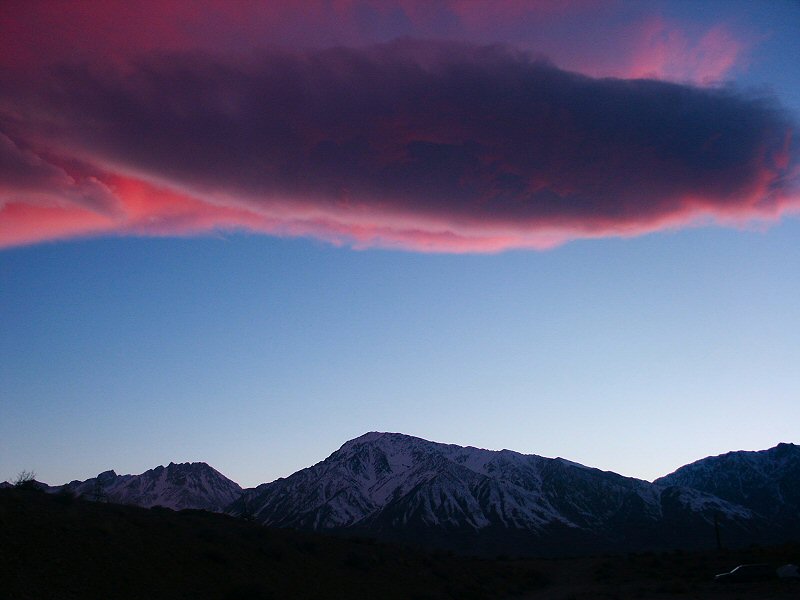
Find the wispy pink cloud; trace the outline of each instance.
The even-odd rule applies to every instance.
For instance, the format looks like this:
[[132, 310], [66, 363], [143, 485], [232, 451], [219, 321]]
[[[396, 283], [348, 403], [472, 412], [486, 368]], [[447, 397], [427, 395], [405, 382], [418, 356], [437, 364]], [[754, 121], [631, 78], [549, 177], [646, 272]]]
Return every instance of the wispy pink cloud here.
[[614, 75], [629, 78], [651, 78], [700, 84], [719, 83], [736, 66], [741, 66], [749, 44], [737, 38], [725, 25], [716, 25], [692, 37], [678, 23], [671, 23], [659, 16], [649, 19], [629, 33], [633, 43], [629, 58]]

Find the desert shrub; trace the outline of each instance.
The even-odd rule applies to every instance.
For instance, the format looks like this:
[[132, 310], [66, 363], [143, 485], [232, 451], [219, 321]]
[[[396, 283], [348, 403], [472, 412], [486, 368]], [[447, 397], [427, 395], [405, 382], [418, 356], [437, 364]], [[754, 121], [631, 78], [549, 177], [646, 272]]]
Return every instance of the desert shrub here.
[[304, 554], [317, 555], [319, 551], [318, 544], [311, 540], [302, 540], [297, 543], [296, 546], [299, 551]]
[[230, 564], [230, 559], [221, 552], [211, 549], [207, 550], [201, 554], [202, 558], [214, 564], [224, 566]]
[[377, 556], [372, 553], [368, 553], [349, 551], [341, 563], [346, 567], [366, 572], [372, 570], [380, 565], [382, 561]]
[[224, 597], [225, 600], [274, 600], [275, 596], [271, 590], [260, 584], [256, 583], [251, 583], [237, 586], [226, 594]]
[[269, 560], [278, 562], [283, 560], [284, 554], [282, 550], [278, 547], [273, 545], [262, 545], [259, 549], [259, 553], [263, 556]]
[[54, 496], [57, 503], [63, 506], [68, 506], [74, 503], [76, 497], [74, 492], [66, 487], [62, 487]]
[[688, 593], [689, 589], [685, 582], [678, 579], [660, 583], [656, 588], [656, 593], [682, 595]]
[[214, 544], [219, 543], [223, 540], [223, 536], [217, 531], [209, 527], [203, 527], [198, 530], [198, 537], [204, 541]]
[[18, 489], [38, 491], [40, 488], [35, 479], [35, 473], [32, 471], [22, 470], [13, 481], [14, 487]]
[[613, 577], [613, 573], [614, 569], [613, 564], [609, 561], [605, 561], [596, 567], [594, 574], [594, 578], [595, 582], [609, 582]]

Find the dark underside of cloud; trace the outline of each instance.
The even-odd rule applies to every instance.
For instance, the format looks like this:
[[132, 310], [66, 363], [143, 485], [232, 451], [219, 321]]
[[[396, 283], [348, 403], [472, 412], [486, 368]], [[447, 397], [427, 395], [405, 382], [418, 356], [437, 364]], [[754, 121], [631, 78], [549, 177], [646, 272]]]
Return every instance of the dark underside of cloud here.
[[89, 64], [56, 66], [24, 78], [6, 73], [0, 81], [0, 171], [3, 175], [0, 204], [49, 206], [65, 194], [74, 207], [113, 219], [106, 231], [147, 233], [146, 224], [126, 222], [125, 186], [114, 187], [113, 178], [139, 181], [196, 201], [198, 211], [240, 210], [252, 217], [201, 220], [197, 230], [232, 226], [412, 248], [476, 250], [521, 246], [546, 246], [576, 237], [634, 234], [706, 220], [725, 222], [774, 217], [797, 205], [797, 156], [795, 123], [773, 102], [718, 88], [701, 88], [650, 80], [595, 79], [571, 73], [505, 48], [405, 41], [363, 49], [336, 49], [307, 53], [270, 52], [238, 64], [204, 55], [149, 55], [122, 65]]

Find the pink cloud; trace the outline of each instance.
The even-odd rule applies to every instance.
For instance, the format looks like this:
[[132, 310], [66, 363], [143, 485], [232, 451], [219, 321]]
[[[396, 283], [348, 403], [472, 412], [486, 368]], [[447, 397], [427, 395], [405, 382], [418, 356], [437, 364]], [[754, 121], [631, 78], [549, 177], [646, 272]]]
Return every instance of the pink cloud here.
[[[749, 44], [738, 38], [727, 26], [718, 24], [701, 31], [662, 17], [644, 17], [603, 0], [566, 0], [558, 2], [503, 1], [493, 3], [490, 11], [480, 0], [445, 0], [438, 2], [412, 0], [309, 0], [305, 2], [221, 2], [217, 0], [170, 0], [160, 2], [156, 12], [151, 4], [109, 0], [88, 0], [67, 4], [58, 0], [35, 0], [8, 3], [0, 20], [0, 63], [9, 68], [29, 68], [66, 60], [120, 62], [146, 52], [209, 52], [219, 55], [249, 55], [255, 50], [278, 46], [295, 49], [366, 45], [386, 42], [401, 36], [485, 43], [501, 41], [549, 56], [557, 65], [595, 76], [646, 76], [699, 83], [721, 78], [740, 62]], [[627, 14], [620, 25], [619, 14]], [[563, 30], [571, 25], [575, 33]]]
[[614, 74], [628, 78], [652, 78], [682, 82], [686, 81], [702, 84], [716, 83], [722, 80], [734, 67], [741, 63], [742, 56], [748, 48], [747, 44], [737, 38], [723, 25], [713, 26], [698, 36], [692, 37], [681, 27], [662, 18], [651, 18], [638, 30], [631, 31], [631, 36], [634, 41], [632, 52], [627, 64]]
[[[98, 3], [58, 12], [61, 3], [13, 4], [0, 34], [0, 88], [0, 247], [90, 235], [187, 235], [231, 231], [316, 237], [333, 243], [450, 252], [490, 252], [513, 248], [549, 248], [573, 239], [633, 235], [703, 223], [735, 223], [774, 219], [797, 208], [798, 151], [793, 120], [771, 102], [726, 91], [651, 81], [598, 80], [566, 72], [511, 48], [408, 40], [366, 47], [308, 51], [263, 49], [242, 60], [239, 52], [260, 32], [301, 33], [342, 15], [331, 36], [345, 39], [370, 37], [358, 25], [365, 10], [388, 28], [478, 30], [480, 6], [472, 3], [417, 4], [323, 3], [307, 14], [292, 4], [223, 4], [169, 3], [155, 20], [137, 5], [111, 5], [125, 12], [122, 20]], [[615, 74], [706, 83], [724, 76], [740, 59], [744, 47], [721, 25], [691, 37], [660, 18], [631, 35], [630, 58]], [[513, 3], [494, 14], [491, 28], [507, 27], [509, 14], [524, 22], [551, 22], [564, 14]], [[571, 14], [595, 6], [576, 3], [562, 9]]]

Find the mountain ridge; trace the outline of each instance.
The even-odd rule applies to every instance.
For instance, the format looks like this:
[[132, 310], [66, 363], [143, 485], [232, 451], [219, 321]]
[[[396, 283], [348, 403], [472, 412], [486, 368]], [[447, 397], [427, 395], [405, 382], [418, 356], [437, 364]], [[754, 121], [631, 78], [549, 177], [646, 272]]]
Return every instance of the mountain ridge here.
[[61, 486], [52, 487], [47, 491], [56, 492], [63, 491], [92, 499], [139, 506], [147, 508], [158, 506], [175, 509], [193, 508], [221, 512], [242, 493], [242, 488], [204, 462], [180, 463], [171, 462], [166, 466], [160, 465], [137, 475], [117, 475], [113, 469], [105, 471], [92, 478], [82, 481], [75, 480]]
[[703, 536], [711, 539], [715, 522], [723, 521], [731, 538], [747, 538], [756, 527], [757, 520], [751, 510], [697, 490], [679, 486], [663, 486], [582, 465], [560, 458], [553, 459], [506, 450], [497, 451], [437, 443], [399, 433], [369, 432], [347, 442], [321, 462], [283, 478], [248, 489], [227, 509], [233, 514], [245, 515], [267, 526], [338, 532], [353, 532], [389, 539], [438, 538], [448, 546], [447, 538], [528, 538], [526, 551], [548, 551], [560, 545], [559, 539], [577, 539], [588, 547], [621, 549], [649, 547], [648, 537], [663, 544], [680, 544], [695, 529], [704, 531]]
[[[559, 554], [574, 552], [623, 551], [709, 546], [719, 527], [726, 543], [737, 544], [770, 541], [782, 535], [800, 535], [797, 519], [800, 496], [800, 447], [783, 443], [766, 451], [741, 451], [695, 461], [653, 482], [627, 477], [564, 459], [435, 442], [400, 433], [371, 431], [347, 441], [322, 461], [289, 475], [245, 490], [205, 463], [171, 463], [134, 475], [119, 475], [111, 469], [87, 480], [47, 488], [51, 492], [66, 491], [86, 498], [147, 507], [190, 508], [230, 513], [267, 526], [372, 537], [477, 553]], [[760, 478], [737, 478], [736, 465], [747, 464]], [[746, 498], [732, 492], [750, 484], [759, 493]], [[734, 482], [722, 489], [718, 481]]]
[[784, 520], [800, 515], [800, 446], [790, 443], [780, 443], [774, 447], [758, 451], [734, 451], [704, 458], [684, 466], [663, 477], [656, 479], [655, 483], [692, 487], [747, 507], [766, 518]]

